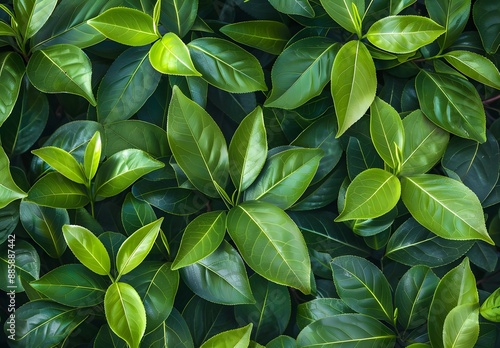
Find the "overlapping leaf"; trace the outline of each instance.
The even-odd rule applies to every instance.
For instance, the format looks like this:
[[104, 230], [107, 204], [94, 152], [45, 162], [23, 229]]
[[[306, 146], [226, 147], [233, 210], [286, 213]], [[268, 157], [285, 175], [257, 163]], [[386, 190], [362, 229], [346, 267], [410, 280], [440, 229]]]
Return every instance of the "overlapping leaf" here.
[[16, 184], [12, 177], [10, 170], [10, 161], [2, 147], [0, 150], [0, 189], [1, 187], [0, 196], [0, 208], [3, 208], [13, 201], [26, 197], [26, 193]]
[[19, 94], [22, 78], [24, 76], [25, 68], [21, 56], [14, 52], [2, 52], [0, 55], [0, 92], [2, 96], [0, 100], [0, 126], [4, 123], [11, 113], [14, 107]]

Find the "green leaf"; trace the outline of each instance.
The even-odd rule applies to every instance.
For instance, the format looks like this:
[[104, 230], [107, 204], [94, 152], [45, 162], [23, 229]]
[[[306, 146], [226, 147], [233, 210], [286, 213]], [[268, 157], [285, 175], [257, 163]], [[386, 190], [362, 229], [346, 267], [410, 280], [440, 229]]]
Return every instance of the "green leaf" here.
[[21, 84], [25, 71], [24, 63], [20, 55], [19, 55], [14, 52], [2, 52], [0, 55], [0, 94], [2, 95], [2, 99], [0, 99], [0, 126], [4, 123], [11, 113], [14, 107], [20, 91]]
[[211, 197], [219, 197], [215, 183], [224, 189], [227, 182], [229, 169], [227, 145], [224, 137], [218, 126], [209, 114], [202, 108], [183, 94], [178, 87], [174, 85], [172, 98], [169, 108], [167, 123], [167, 134], [170, 147], [176, 161], [193, 185], [200, 191]]
[[291, 36], [288, 28], [284, 23], [270, 20], [252, 20], [228, 24], [219, 29], [221, 32], [229, 37], [233, 40], [241, 44], [256, 48], [274, 55], [280, 55]]
[[[364, 134], [359, 137], [350, 136], [347, 146], [346, 153], [348, 177], [352, 180], [364, 171], [371, 168], [384, 168], [384, 163], [376, 151], [371, 138], [366, 138]], [[369, 125], [366, 133], [367, 136], [369, 133]]]
[[461, 137], [483, 142], [486, 140], [485, 129], [485, 114], [481, 99], [477, 91], [473, 85], [466, 80], [456, 76], [445, 74], [433, 73], [422, 70], [417, 76], [415, 84], [417, 94], [421, 109], [426, 116], [434, 123], [446, 130]]
[[121, 338], [126, 341], [130, 348], [138, 348], [141, 340], [145, 332], [146, 326], [146, 313], [140, 297], [136, 290], [130, 284], [119, 282], [115, 282], [107, 289], [104, 301], [105, 314], [108, 323], [113, 332]]
[[331, 91], [334, 102], [335, 111], [337, 116], [338, 127], [337, 138], [341, 135], [351, 126], [363, 116], [373, 102], [376, 93], [377, 81], [375, 66], [372, 58], [366, 47], [361, 41], [353, 40], [342, 46], [335, 58], [332, 69], [331, 78], [332, 82], [331, 87]]
[[420, 174], [401, 178], [402, 194], [402, 200], [414, 218], [425, 227], [440, 237], [456, 240], [480, 239], [490, 244], [494, 244], [486, 229], [482, 207], [477, 197], [471, 190], [461, 183], [453, 179], [433, 174]]
[[[41, 264], [39, 255], [34, 247], [28, 242], [21, 239], [17, 239], [15, 234], [9, 237], [7, 243], [15, 242], [11, 248], [8, 243], [2, 249], [0, 256], [0, 269], [2, 276], [0, 279], [0, 289], [7, 293], [14, 289], [16, 293], [21, 292], [25, 290], [21, 281], [23, 279], [28, 282], [39, 278]], [[14, 267], [11, 266], [12, 262], [12, 255], [15, 255], [15, 262]], [[12, 274], [12, 270], [15, 270], [14, 277], [10, 276]], [[12, 254], [14, 250], [16, 254]]]
[[490, 321], [496, 322], [500, 322], [500, 287], [498, 289], [488, 296], [488, 297], [483, 303], [480, 308], [481, 316]]
[[264, 277], [279, 284], [290, 286], [298, 289], [306, 294], [311, 292], [310, 277], [311, 271], [309, 258], [305, 242], [297, 226], [281, 209], [269, 203], [260, 201], [249, 201], [236, 206], [229, 211], [227, 218], [227, 229], [246, 263], [255, 271]]
[[424, 46], [431, 43], [444, 33], [445, 29], [440, 25], [428, 18], [420, 16], [408, 15], [406, 16], [391, 16], [383, 18], [374, 23], [367, 32], [366, 37], [374, 46], [386, 51], [399, 54], [411, 53]]
[[130, 235], [138, 229], [156, 220], [156, 216], [154, 211], [152, 207], [146, 202], [140, 200], [136, 198], [130, 193], [128, 193], [124, 201], [122, 206], [121, 217], [121, 221], [127, 235]]
[[393, 209], [399, 200], [401, 193], [401, 186], [398, 178], [394, 175], [384, 170], [377, 168], [372, 168], [364, 171], [360, 174], [356, 176], [347, 189], [344, 208], [335, 221], [339, 222], [356, 219], [369, 219], [381, 216]]
[[500, 89], [500, 73], [498, 69], [491, 60], [483, 56], [470, 51], [456, 50], [447, 53], [443, 56], [447, 62], [463, 74], [477, 81], [493, 88]]
[[404, 134], [405, 141], [403, 148], [403, 160], [401, 166], [401, 175], [424, 174], [435, 166], [442, 157], [444, 153], [449, 140], [449, 134], [445, 131], [428, 120], [420, 110], [416, 110], [403, 118]]
[[168, 347], [185, 348], [194, 348], [193, 341], [188, 327], [184, 319], [178, 311], [174, 307], [172, 311], [165, 322], [160, 325], [156, 329], [145, 336], [142, 341], [142, 344], [147, 347], [151, 347], [160, 348], [164, 346]]
[[43, 207], [23, 200], [20, 205], [20, 219], [23, 226], [26, 231], [35, 242], [52, 258], [60, 258], [66, 249], [66, 244], [61, 229], [64, 224], [69, 224], [70, 220], [66, 209], [60, 209]]
[[128, 348], [127, 343], [115, 334], [111, 329], [108, 324], [103, 324], [99, 330], [96, 337], [95, 336], [94, 345], [96, 347], [101, 347], [122, 348]]
[[89, 230], [83, 227], [75, 225], [64, 225], [62, 228], [63, 234], [67, 244], [75, 256], [82, 264], [95, 273], [99, 275], [110, 275], [111, 263], [109, 255], [106, 249], [100, 240]]
[[291, 299], [287, 288], [271, 282], [255, 274], [250, 277], [250, 283], [253, 295], [255, 298], [254, 303], [235, 306], [234, 311], [236, 321], [240, 325], [253, 324], [252, 335], [252, 339], [259, 342], [267, 342], [273, 338], [283, 333], [287, 327], [291, 316]]
[[297, 348], [297, 344], [295, 339], [289, 336], [281, 335], [280, 335], [266, 344], [266, 348]]
[[305, 191], [312, 180], [319, 165], [323, 152], [321, 149], [309, 149], [294, 148], [277, 153], [269, 157], [259, 176], [249, 188], [245, 192], [244, 201], [256, 200], [268, 202], [273, 204], [283, 209], [287, 209], [295, 203]]
[[312, 323], [303, 329], [299, 334], [297, 338], [297, 342], [299, 347], [307, 348], [332, 346], [349, 347], [361, 346], [366, 347], [389, 348], [394, 347], [396, 340], [396, 335], [386, 326], [372, 317], [361, 314], [343, 314], [320, 319]]
[[348, 307], [346, 303], [341, 300], [337, 298], [317, 298], [307, 302], [302, 303], [297, 306], [297, 318], [296, 318], [298, 327], [302, 330], [308, 325], [317, 320], [328, 317], [332, 317], [341, 314], [348, 313], [352, 312], [352, 308]]
[[324, 8], [330, 17], [341, 26], [348, 31], [352, 33], [360, 33], [361, 29], [356, 19], [356, 15], [354, 12], [354, 6], [357, 10], [358, 14], [359, 15], [363, 16], [365, 12], [365, 0], [320, 0], [321, 4]]
[[416, 2], [416, 0], [397, 0], [395, 1], [390, 1], [390, 14], [392, 15], [396, 15], [406, 8], [410, 6]]
[[92, 272], [84, 266], [79, 264], [66, 264], [53, 269], [37, 280], [30, 282], [30, 284], [33, 288], [54, 301], [68, 306], [79, 307], [87, 307], [97, 305], [103, 302], [106, 289], [108, 285], [105, 278]]
[[16, 200], [21, 199], [28, 195], [14, 182], [10, 170], [10, 163], [9, 159], [2, 146], [0, 149], [0, 208], [4, 208], [10, 203]]
[[378, 153], [387, 165], [398, 171], [402, 164], [398, 152], [404, 148], [405, 139], [405, 135], [402, 121], [397, 111], [389, 104], [378, 97], [376, 97], [370, 108], [370, 134], [374, 145]]
[[479, 335], [479, 311], [478, 304], [465, 304], [456, 307], [450, 311], [445, 320], [443, 331], [443, 342], [445, 347], [455, 348], [456, 347], [474, 347]]
[[274, 64], [271, 73], [272, 84], [273, 88], [269, 97], [265, 102], [265, 106], [287, 109], [295, 109], [321, 93], [325, 86], [330, 81], [332, 66], [340, 45], [330, 39], [318, 37], [309, 37], [294, 43], [288, 47], [279, 55]]
[[89, 142], [85, 150], [83, 168], [84, 173], [87, 180], [89, 181], [93, 179], [97, 171], [101, 157], [102, 149], [101, 137], [99, 132], [96, 132]]
[[56, 147], [51, 146], [47, 146], [39, 149], [33, 150], [32, 153], [40, 158], [62, 175], [68, 179], [76, 183], [81, 184], [85, 184], [87, 181], [82, 167], [71, 154], [64, 150]]
[[119, 275], [117, 276], [123, 275], [128, 273], [138, 266], [146, 257], [152, 248], [160, 230], [161, 224], [164, 218], [162, 217], [140, 228], [127, 238], [119, 248], [116, 258], [116, 267]]
[[208, 301], [215, 303], [227, 305], [233, 305], [249, 303], [254, 303], [255, 301], [248, 279], [244, 263], [237, 251], [228, 243], [223, 241], [221, 245], [213, 252], [208, 256], [197, 262], [181, 269], [181, 274], [185, 283], [195, 294]]
[[130, 46], [142, 46], [151, 43], [159, 38], [154, 28], [154, 22], [151, 16], [141, 11], [135, 9], [122, 7], [115, 7], [107, 10], [96, 17], [86, 22], [108, 38], [119, 43]]
[[44, 25], [51, 15], [57, 3], [57, 0], [20, 0], [14, 2], [14, 9], [16, 20], [23, 38], [25, 42], [35, 34]]
[[298, 15], [310, 18], [314, 17], [315, 13], [314, 9], [310, 6], [309, 0], [269, 0], [269, 3], [276, 9], [280, 12], [287, 14], [294, 15]]
[[95, 188], [96, 196], [103, 197], [110, 197], [116, 195], [121, 192], [132, 184], [138, 179], [144, 175], [164, 166], [162, 162], [156, 160], [151, 157], [144, 151], [136, 149], [128, 149], [116, 153], [109, 158], [100, 166], [95, 179]]
[[3, 21], [0, 21], [0, 36], [16, 36], [16, 32], [15, 31], [11, 26]]
[[92, 69], [90, 60], [86, 54], [78, 47], [68, 44], [58, 44], [34, 52], [29, 61], [26, 70], [27, 75], [32, 84], [41, 91], [47, 93], [69, 93], [81, 96], [88, 100], [91, 105], [95, 106], [96, 102], [92, 90], [91, 79]]
[[496, 2], [492, 2], [487, 0], [479, 0], [474, 3], [473, 10], [473, 16], [474, 24], [476, 25], [484, 47], [487, 53], [492, 54], [496, 53], [500, 44], [500, 35], [498, 35], [500, 27], [500, 21], [499, 17], [500, 11], [500, 4]]
[[176, 34], [182, 38], [187, 34], [192, 27], [197, 17], [198, 9], [198, 1], [192, 0], [188, 1], [176, 0], [161, 0], [161, 13], [160, 22], [168, 31]]
[[208, 256], [217, 249], [222, 242], [226, 231], [226, 211], [215, 211], [205, 213], [200, 215], [190, 222], [184, 231], [179, 249], [172, 265], [173, 270], [181, 268], [195, 263]]
[[155, 69], [164, 74], [187, 76], [201, 76], [194, 66], [190, 56], [188, 48], [176, 34], [171, 31], [163, 36], [161, 40], [157, 41], [152, 47], [149, 53], [149, 59], [151, 64]]
[[438, 284], [439, 279], [428, 266], [417, 265], [413, 267], [404, 274], [399, 281], [394, 294], [395, 302], [395, 306], [398, 310], [397, 320], [405, 331], [416, 328], [424, 324], [427, 320], [429, 308], [436, 288]]
[[393, 323], [394, 315], [391, 290], [387, 280], [379, 268], [367, 260], [357, 256], [348, 255], [336, 257], [332, 260], [331, 264], [334, 282], [340, 298], [350, 307], [359, 313], [369, 315], [374, 318], [388, 321], [389, 323]]
[[97, 94], [97, 115], [100, 122], [105, 124], [128, 119], [140, 109], [156, 89], [162, 75], [152, 67], [148, 58], [149, 52], [149, 46], [129, 48], [121, 54], [112, 64], [106, 73], [99, 86]]
[[467, 305], [478, 305], [479, 301], [475, 277], [471, 270], [468, 258], [465, 258], [462, 263], [448, 272], [440, 281], [434, 294], [430, 309], [428, 320], [428, 330], [430, 341], [433, 347], [440, 348], [449, 346], [443, 344], [443, 333], [446, 323], [446, 319], [451, 311], [458, 306]]
[[252, 324], [249, 324], [241, 328], [225, 331], [216, 335], [212, 337], [201, 345], [200, 348], [245, 348], [249, 346], [250, 342], [250, 336], [252, 329]]
[[230, 164], [229, 171], [232, 181], [239, 192], [246, 190], [252, 184], [259, 174], [265, 164], [268, 147], [267, 142], [267, 138], [262, 109], [257, 107], [243, 119], [234, 133], [230, 143], [228, 153]]
[[264, 80], [264, 76], [262, 68], [258, 60], [252, 55], [239, 46], [227, 40], [216, 38], [200, 38], [189, 42], [188, 47], [195, 67], [197, 71], [201, 72], [203, 79], [214, 86], [225, 91], [236, 93], [243, 93], [257, 91], [266, 91], [267, 87]]
[[28, 193], [27, 200], [38, 204], [38, 205], [56, 208], [74, 209], [83, 207], [89, 203], [89, 198], [85, 186], [74, 182], [68, 179], [60, 174], [52, 171], [40, 179], [32, 186]]

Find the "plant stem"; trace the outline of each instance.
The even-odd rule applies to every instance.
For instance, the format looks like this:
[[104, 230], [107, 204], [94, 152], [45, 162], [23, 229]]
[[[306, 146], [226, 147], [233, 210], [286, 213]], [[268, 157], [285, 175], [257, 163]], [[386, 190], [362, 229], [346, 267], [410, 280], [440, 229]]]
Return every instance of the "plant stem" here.
[[495, 102], [495, 101], [500, 100], [500, 94], [499, 94], [495, 96], [482, 101], [483, 105], [485, 105]]

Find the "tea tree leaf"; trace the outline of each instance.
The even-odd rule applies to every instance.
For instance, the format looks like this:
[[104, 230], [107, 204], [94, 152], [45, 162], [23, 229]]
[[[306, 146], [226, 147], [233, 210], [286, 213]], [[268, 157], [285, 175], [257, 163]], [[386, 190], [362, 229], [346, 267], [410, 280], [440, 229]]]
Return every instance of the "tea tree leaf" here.
[[85, 186], [74, 182], [68, 179], [60, 174], [55, 172], [51, 172], [40, 179], [29, 189], [27, 200], [38, 204], [39, 205], [56, 208], [77, 209], [85, 206], [90, 202]]
[[197, 17], [198, 9], [198, 1], [165, 0], [160, 2], [162, 3], [161, 8], [160, 23], [169, 31], [174, 33], [182, 38], [187, 34], [192, 27]]
[[403, 202], [415, 219], [425, 227], [439, 236], [447, 239], [460, 240], [480, 239], [490, 244], [494, 244], [486, 229], [482, 208], [477, 197], [471, 190], [461, 183], [453, 179], [432, 174], [424, 174], [404, 177], [401, 180]]
[[10, 203], [16, 200], [21, 199], [28, 195], [14, 182], [10, 170], [10, 162], [8, 157], [2, 147], [0, 151], [0, 208], [4, 208]]
[[459, 347], [463, 346], [470, 347], [474, 347], [479, 335], [479, 310], [477, 302], [476, 304], [466, 304], [458, 306], [452, 309], [446, 317], [443, 330], [443, 342], [445, 347]]
[[82, 167], [71, 154], [64, 150], [56, 147], [50, 146], [41, 148], [32, 151], [33, 154], [39, 157], [43, 160], [58, 172], [70, 180], [77, 183], [82, 184], [86, 184], [87, 181]]
[[89, 142], [85, 150], [83, 168], [85, 175], [86, 179], [89, 181], [93, 179], [97, 171], [101, 157], [102, 149], [101, 137], [99, 132], [96, 132], [92, 138]]
[[500, 288], [492, 293], [483, 303], [480, 308], [480, 312], [482, 317], [486, 318], [488, 320], [495, 322], [500, 322]]
[[4, 123], [11, 113], [14, 107], [19, 94], [22, 79], [25, 72], [25, 68], [21, 56], [20, 56], [14, 52], [2, 52], [0, 55], [0, 92], [2, 96], [0, 100], [0, 126]]
[[201, 345], [200, 348], [217, 348], [222, 346], [226, 347], [245, 348], [249, 346], [250, 340], [250, 336], [252, 329], [252, 324], [249, 324], [241, 328], [225, 331], [216, 335], [212, 337]]
[[16, 16], [16, 20], [23, 38], [26, 41], [39, 31], [49, 18], [57, 5], [57, 0], [23, 0], [14, 2], [14, 11]]
[[352, 33], [360, 33], [361, 29], [358, 24], [356, 20], [356, 15], [353, 8], [355, 6], [358, 12], [358, 17], [359, 15], [363, 16], [365, 11], [365, 1], [361, 0], [335, 0], [331, 1], [325, 0], [321, 0], [322, 5], [330, 17], [341, 26], [348, 31]]
[[319, 319], [336, 316], [337, 314], [351, 313], [352, 309], [343, 301], [337, 298], [318, 298], [307, 302], [299, 304], [297, 308], [297, 324], [300, 329], [304, 329], [306, 326]]
[[487, 53], [492, 54], [496, 53], [500, 44], [500, 35], [498, 35], [500, 25], [500, 21], [498, 15], [500, 12], [500, 7], [498, 3], [485, 0], [479, 0], [474, 3], [473, 10], [473, 16], [474, 24], [476, 25], [484, 47]]
[[132, 8], [116, 7], [107, 10], [96, 17], [86, 22], [108, 38], [119, 43], [130, 46], [142, 46], [151, 43], [159, 38], [154, 28], [154, 22], [151, 16], [141, 11]]
[[190, 56], [188, 48], [176, 34], [171, 32], [164, 35], [161, 40], [157, 41], [151, 48], [149, 55], [149, 59], [153, 67], [161, 73], [166, 74], [188, 76], [201, 76], [194, 66]]
[[446, 53], [444, 56], [445, 60], [463, 74], [477, 81], [493, 88], [500, 89], [500, 73], [497, 67], [493, 63], [492, 61], [485, 57], [470, 51], [457, 50]]
[[298, 15], [310, 18], [313, 18], [315, 14], [314, 10], [311, 6], [308, 0], [291, 0], [293, 1], [285, 0], [269, 0], [269, 3], [280, 12], [292, 15]]
[[140, 341], [145, 333], [146, 325], [146, 313], [143, 304], [139, 295], [131, 285], [121, 282], [115, 282], [107, 289], [104, 301], [105, 314], [108, 323], [113, 332], [126, 341], [131, 348], [138, 348]]
[[331, 80], [331, 91], [334, 102], [335, 111], [337, 116], [338, 127], [337, 138], [341, 135], [351, 126], [363, 116], [375, 98], [377, 81], [375, 68], [372, 57], [364, 44], [360, 41], [355, 40], [347, 43], [340, 49], [335, 58], [332, 69]]

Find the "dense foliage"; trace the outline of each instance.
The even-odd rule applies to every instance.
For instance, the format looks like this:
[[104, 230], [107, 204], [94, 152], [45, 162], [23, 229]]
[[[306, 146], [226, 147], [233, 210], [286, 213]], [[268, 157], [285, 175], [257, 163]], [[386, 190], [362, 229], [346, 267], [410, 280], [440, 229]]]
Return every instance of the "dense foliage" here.
[[2, 302], [3, 344], [12, 347], [330, 347], [493, 347], [499, 345], [500, 297], [499, 255], [500, 233], [500, 71], [500, 2], [487, 0], [87, 0], [13, 0], [0, 3], [0, 243], [0, 288], [8, 294]]

